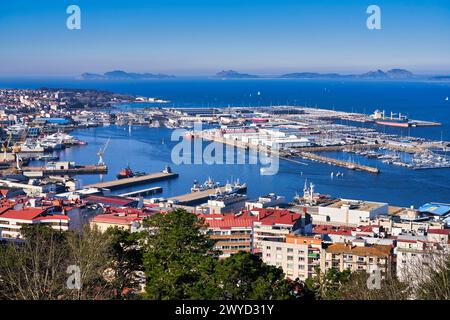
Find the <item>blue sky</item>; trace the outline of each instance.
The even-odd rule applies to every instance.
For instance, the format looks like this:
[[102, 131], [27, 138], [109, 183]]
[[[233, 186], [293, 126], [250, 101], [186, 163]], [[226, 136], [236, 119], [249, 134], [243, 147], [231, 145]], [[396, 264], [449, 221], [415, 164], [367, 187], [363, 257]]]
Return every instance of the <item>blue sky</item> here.
[[[324, 0], [301, 1], [274, 0], [195, 0], [191, 1], [171, 0], [70, 0], [18, 0], [10, 1], [0, 0], [0, 75], [77, 75], [83, 72], [103, 72], [116, 69], [139, 72], [159, 72], [183, 75], [206, 75], [225, 69], [233, 69], [248, 73], [269, 74], [302, 71], [364, 72], [372, 69], [402, 67], [420, 73], [450, 74], [450, 2], [446, 0], [385, 0], [342, 0], [338, 1]], [[366, 8], [372, 4], [380, 5], [382, 12], [382, 30], [367, 30], [366, 25]], [[66, 27], [66, 8], [72, 4], [80, 5], [82, 13], [82, 29], [70, 31]]]

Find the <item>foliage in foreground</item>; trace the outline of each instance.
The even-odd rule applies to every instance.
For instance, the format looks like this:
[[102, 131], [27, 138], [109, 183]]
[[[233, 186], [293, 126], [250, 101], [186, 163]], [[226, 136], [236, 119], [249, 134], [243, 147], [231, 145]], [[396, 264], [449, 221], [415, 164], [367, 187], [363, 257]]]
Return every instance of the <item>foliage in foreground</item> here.
[[[155, 215], [144, 221], [150, 232], [133, 233], [115, 228], [102, 233], [95, 229], [86, 228], [80, 233], [55, 231], [48, 227], [37, 225], [21, 228], [27, 241], [19, 243], [0, 243], [0, 299], [25, 299], [29, 300], [58, 299], [127, 299], [136, 298], [159, 299], [212, 299], [219, 300], [286, 299], [309, 300], [315, 299], [328, 300], [355, 300], [446, 299], [450, 299], [450, 256], [446, 257], [419, 279], [416, 286], [408, 286], [400, 282], [392, 274], [384, 274], [379, 289], [369, 290], [367, 286], [368, 274], [364, 272], [339, 271], [332, 269], [324, 273], [318, 272], [316, 276], [304, 282], [285, 280], [282, 269], [264, 264], [258, 257], [247, 252], [239, 252], [225, 259], [219, 259], [219, 252], [214, 250], [214, 242], [203, 232], [204, 222], [194, 214], [178, 209], [164, 215]], [[70, 290], [67, 285], [69, 274], [65, 270], [72, 265], [80, 266], [80, 289]], [[138, 289], [144, 278], [145, 290], [144, 295], [130, 294], [130, 289]]]

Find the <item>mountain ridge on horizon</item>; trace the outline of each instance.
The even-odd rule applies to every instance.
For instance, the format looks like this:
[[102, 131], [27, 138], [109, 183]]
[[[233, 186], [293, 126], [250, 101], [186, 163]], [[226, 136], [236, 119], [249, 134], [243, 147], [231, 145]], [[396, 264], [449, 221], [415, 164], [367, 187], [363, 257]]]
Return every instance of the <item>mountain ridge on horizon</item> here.
[[[265, 79], [269, 78], [276, 79], [350, 79], [373, 80], [392, 80], [413, 79], [424, 78], [432, 80], [450, 80], [450, 76], [445, 75], [433, 76], [425, 76], [417, 75], [405, 69], [398, 68], [394, 68], [386, 71], [380, 69], [359, 74], [324, 73], [314, 72], [296, 72], [270, 76], [268, 75], [259, 75], [243, 73], [233, 70], [223, 70], [211, 76], [206, 76], [210, 78], [227, 79]], [[138, 80], [161, 79], [166, 79], [175, 78], [177, 76], [160, 73], [131, 73], [120, 70], [115, 70], [113, 71], [109, 71], [102, 74], [96, 73], [91, 73], [87, 72], [82, 74], [78, 79], [85, 80]]]

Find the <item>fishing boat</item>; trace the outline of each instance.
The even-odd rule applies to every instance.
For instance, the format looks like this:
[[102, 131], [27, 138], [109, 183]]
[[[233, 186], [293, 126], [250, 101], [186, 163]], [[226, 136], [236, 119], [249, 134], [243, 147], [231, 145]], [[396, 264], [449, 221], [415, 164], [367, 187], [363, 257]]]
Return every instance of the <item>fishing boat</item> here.
[[198, 192], [216, 188], [218, 188], [220, 187], [220, 183], [216, 182], [212, 179], [210, 177], [202, 184], [198, 184], [197, 180], [194, 180], [194, 183], [191, 189], [191, 192]]

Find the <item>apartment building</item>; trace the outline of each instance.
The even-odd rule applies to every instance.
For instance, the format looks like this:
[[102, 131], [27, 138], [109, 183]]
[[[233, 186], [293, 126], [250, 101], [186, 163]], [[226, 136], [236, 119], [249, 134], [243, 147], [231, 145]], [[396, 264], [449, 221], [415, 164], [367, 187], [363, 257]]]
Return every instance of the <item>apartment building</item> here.
[[426, 235], [399, 235], [397, 239], [397, 244], [395, 251], [397, 257], [396, 272], [398, 278], [402, 281], [409, 280], [413, 277], [420, 277], [421, 273], [425, 272], [428, 267], [433, 267], [433, 264], [437, 263], [441, 257], [450, 253], [450, 243], [449, 239], [450, 235], [450, 229], [429, 229]]
[[24, 237], [21, 231], [22, 226], [34, 224], [44, 224], [50, 226], [53, 230], [66, 231], [69, 229], [69, 217], [61, 212], [61, 210], [57, 207], [52, 206], [44, 207], [25, 207], [22, 205], [18, 205], [11, 207], [0, 207], [0, 239], [6, 240], [21, 239]]
[[253, 223], [253, 232], [252, 252], [256, 254], [261, 253], [261, 241], [267, 241], [284, 242], [287, 235], [292, 232], [299, 234], [307, 234], [311, 233], [312, 229], [311, 219], [309, 214], [305, 212], [301, 213], [298, 213], [283, 209], [261, 209], [257, 210], [253, 210], [250, 212], [258, 217]]
[[284, 242], [274, 241], [261, 241], [262, 260], [267, 264], [282, 268], [287, 278], [294, 280], [298, 278], [304, 280], [315, 275], [318, 268], [320, 268], [320, 260], [322, 244], [321, 236], [304, 236], [293, 234], [287, 234]]
[[322, 250], [320, 266], [321, 270], [324, 272], [333, 268], [342, 271], [347, 269], [353, 272], [363, 270], [369, 272], [376, 270], [383, 272], [390, 270], [393, 260], [393, 247], [388, 245], [368, 244], [364, 239], [357, 239], [352, 242], [340, 243], [335, 243], [328, 246]]
[[327, 205], [319, 206], [317, 212], [311, 214], [314, 225], [323, 224], [339, 226], [353, 226], [355, 227], [370, 223], [370, 221], [381, 215], [388, 215], [388, 203], [383, 203], [366, 201], [341, 199], [339, 201], [333, 202]]
[[198, 215], [205, 220], [206, 227], [206, 231], [215, 242], [215, 249], [222, 252], [221, 257], [227, 257], [239, 251], [244, 251], [251, 252], [253, 222], [257, 219], [257, 217], [246, 212], [245, 213], [233, 214], [214, 214]]

